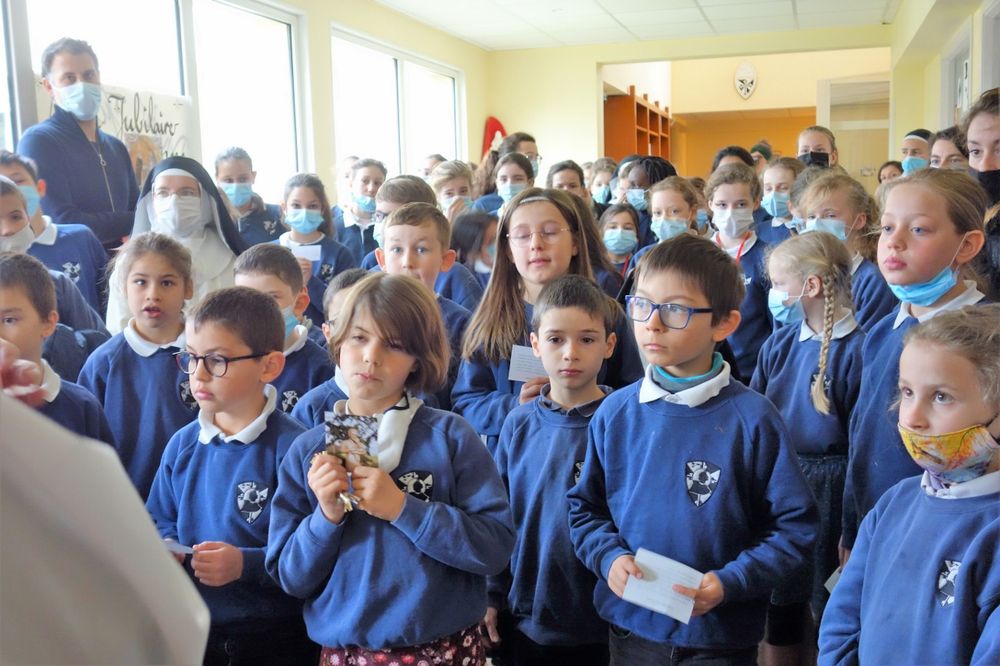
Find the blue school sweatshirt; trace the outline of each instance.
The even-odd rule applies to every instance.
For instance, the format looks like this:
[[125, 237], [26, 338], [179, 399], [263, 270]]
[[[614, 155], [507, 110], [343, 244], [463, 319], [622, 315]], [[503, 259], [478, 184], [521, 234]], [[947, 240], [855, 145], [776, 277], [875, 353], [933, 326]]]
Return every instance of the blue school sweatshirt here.
[[[484, 439], [491, 453], [495, 451], [497, 439], [504, 419], [519, 403], [519, 395], [523, 382], [509, 380], [509, 357], [493, 364], [478, 354], [471, 359], [462, 359], [452, 393], [452, 410], [466, 419]], [[622, 314], [613, 329], [618, 339], [612, 357], [604, 362], [597, 378], [598, 383], [617, 388], [630, 384], [643, 376], [643, 365], [630, 323]], [[533, 306], [525, 302], [525, 317], [529, 327], [533, 314]], [[528, 329], [519, 344], [530, 345]]]
[[[905, 332], [919, 320], [909, 314], [909, 304], [903, 303], [892, 313], [883, 318], [867, 333], [862, 350], [862, 373], [858, 399], [849, 421], [850, 452], [845, 486], [844, 507], [843, 544], [849, 549], [853, 544], [860, 521], [874, 506], [882, 494], [902, 479], [919, 474], [921, 470], [906, 451], [898, 432], [898, 410], [892, 407], [898, 393], [899, 364]], [[920, 317], [919, 321], [925, 321], [945, 311], [957, 310], [966, 305], [986, 302], [972, 281], [966, 281], [966, 291], [948, 303]]]
[[317, 426], [296, 439], [280, 467], [277, 493], [273, 499], [266, 563], [267, 570], [286, 592], [305, 601], [303, 614], [310, 638], [321, 645], [335, 647], [356, 645], [374, 649], [415, 645], [440, 639], [481, 622], [487, 606], [486, 577], [503, 571], [514, 544], [514, 532], [505, 491], [494, 464], [473, 430], [459, 416], [421, 405], [409, 425], [400, 461], [389, 475], [407, 495], [402, 512], [393, 523], [373, 517], [359, 509], [346, 514], [339, 526], [327, 520], [308, 486], [307, 475], [313, 455], [324, 449], [324, 429]]
[[310, 391], [333, 377], [335, 368], [328, 351], [314, 343], [308, 336], [305, 326], [298, 325], [296, 329], [297, 338], [289, 347], [284, 350], [285, 366], [280, 376], [271, 383], [277, 391], [278, 410], [290, 414], [300, 399]]
[[304, 244], [291, 240], [290, 231], [281, 234], [277, 242], [284, 247], [291, 249], [298, 247], [319, 245], [321, 250], [320, 259], [313, 262], [313, 273], [306, 286], [310, 301], [304, 315], [315, 322], [325, 321], [323, 309], [323, 297], [329, 281], [336, 275], [356, 265], [351, 256], [350, 252], [344, 245], [333, 239], [325, 236], [312, 243]]
[[450, 357], [447, 379], [445, 385], [435, 393], [438, 409], [451, 410], [451, 390], [456, 380], [461, 360], [462, 341], [471, 315], [470, 311], [447, 298], [440, 296], [437, 299], [440, 308], [449, 343]]
[[107, 333], [105, 325], [98, 313], [89, 305], [70, 277], [60, 271], [49, 269], [49, 273], [55, 286], [57, 311], [59, 315], [59, 321], [70, 328], [76, 330], [94, 330]]
[[[438, 295], [453, 301], [471, 312], [478, 306], [484, 292], [485, 285], [466, 266], [455, 263], [450, 270], [440, 272], [435, 282], [434, 290]], [[373, 250], [362, 262], [361, 268], [368, 271], [380, 271], [378, 264]]]
[[78, 224], [53, 224], [50, 218], [45, 217], [46, 226], [40, 235], [35, 238], [27, 253], [40, 261], [50, 269], [64, 273], [78, 288], [89, 306], [98, 312], [103, 312], [105, 308], [102, 291], [105, 283], [105, 272], [108, 256], [100, 242], [88, 227]]
[[[744, 245], [742, 255], [736, 258], [743, 272], [743, 277], [746, 293], [740, 305], [741, 321], [736, 331], [729, 336], [728, 340], [736, 357], [737, 369], [746, 383], [753, 375], [760, 349], [772, 331], [772, 320], [768, 304], [768, 294], [770, 287], [766, 271], [765, 256], [769, 246], [759, 238], [751, 237]], [[735, 258], [738, 248], [733, 248], [726, 251]]]
[[355, 267], [360, 266], [362, 260], [369, 252], [373, 252], [378, 245], [374, 238], [374, 224], [369, 222], [363, 230], [358, 224], [346, 225], [345, 217], [349, 216], [353, 217], [349, 210], [340, 209], [340, 215], [334, 213], [333, 218], [336, 240], [348, 249], [351, 263], [349, 267]]
[[857, 400], [862, 370], [862, 346], [866, 337], [851, 315], [847, 315], [835, 323], [829, 348], [825, 384], [825, 392], [830, 402], [830, 413], [825, 415], [817, 411], [811, 399], [811, 388], [818, 373], [822, 333], [815, 334], [806, 324], [785, 326], [774, 331], [762, 347], [750, 387], [768, 398], [779, 411], [788, 429], [796, 453], [814, 455], [848, 455], [848, 422]]
[[857, 255], [852, 264], [851, 286], [852, 296], [859, 325], [866, 331], [870, 330], [884, 317], [897, 308], [899, 303], [883, 277], [876, 264]]
[[72, 432], [82, 436], [98, 440], [114, 446], [115, 440], [101, 405], [91, 393], [77, 384], [62, 379], [48, 363], [43, 360], [42, 364], [43, 374], [44, 402], [38, 407], [38, 411]]
[[[902, 480], [885, 493], [863, 521], [850, 559], [826, 606], [819, 638], [819, 664], [1000, 664], [1000, 478], [993, 472], [992, 488], [983, 494], [947, 499], [930, 496], [921, 486], [921, 476]], [[989, 482], [986, 476], [957, 486]]]
[[241, 236], [250, 246], [261, 243], [274, 242], [287, 230], [282, 222], [283, 218], [279, 204], [266, 204], [258, 197], [254, 207], [245, 215], [237, 220], [237, 227]]
[[[579, 558], [602, 579], [593, 594], [600, 617], [645, 639], [685, 648], [743, 648], [757, 645], [763, 636], [766, 609], [773, 587], [799, 572], [811, 574], [811, 554], [818, 531], [818, 513], [780, 416], [769, 400], [730, 378], [727, 363], [719, 376], [689, 390], [667, 395], [651, 378], [652, 366], [643, 380], [609, 395], [591, 420], [588, 451], [577, 485], [569, 491], [571, 535]], [[634, 553], [643, 547], [704, 572], [716, 572], [726, 595], [721, 605], [686, 625], [618, 598], [605, 583], [612, 563], [620, 556]]]
[[508, 573], [490, 578], [490, 604], [498, 608], [509, 607], [516, 627], [533, 641], [543, 645], [580, 645], [606, 642], [607, 626], [593, 607], [593, 592], [598, 580], [576, 556], [570, 534], [568, 521], [569, 505], [566, 494], [577, 481], [586, 453], [590, 420], [602, 399], [569, 410], [555, 409], [549, 400], [541, 398], [515, 408], [504, 421], [494, 458], [509, 495], [517, 537]]
[[[116, 247], [132, 229], [135, 206], [139, 196], [139, 187], [127, 149], [121, 141], [101, 130], [97, 130], [97, 144], [92, 144], [85, 135], [73, 115], [56, 105], [51, 117], [27, 129], [18, 142], [17, 149], [20, 154], [36, 161], [39, 177], [47, 182], [46, 194], [41, 200], [42, 211], [58, 224], [78, 223], [89, 227], [105, 247]], [[98, 149], [106, 164], [105, 168], [101, 167]]]
[[619, 293], [622, 287], [624, 281], [623, 276], [616, 272], [610, 272], [601, 268], [594, 267], [594, 280], [602, 290], [612, 298], [617, 299]]
[[305, 428], [277, 408], [274, 388], [267, 393], [268, 401], [260, 416], [242, 431], [230, 437], [224, 436], [204, 414], [178, 431], [167, 444], [147, 501], [147, 508], [162, 538], [191, 546], [207, 541], [219, 541], [238, 547], [243, 556], [243, 570], [239, 579], [222, 586], [203, 585], [194, 575], [188, 557], [185, 567], [209, 609], [213, 629], [242, 633], [254, 631], [265, 632], [269, 625], [285, 624], [301, 615], [301, 601], [284, 593], [265, 570], [264, 563], [272, 504], [277, 487], [280, 465], [292, 442]]
[[335, 366], [335, 372], [334, 376], [311, 390], [299, 399], [290, 415], [307, 428], [311, 428], [322, 425], [325, 419], [325, 412], [332, 411], [335, 403], [339, 401], [348, 399], [348, 388], [339, 368]]
[[496, 216], [503, 203], [503, 199], [497, 193], [493, 193], [480, 196], [472, 205], [472, 209], [483, 211]]
[[[781, 218], [779, 223], [775, 226], [775, 222], [779, 221], [768, 214], [766, 219], [762, 218], [758, 220], [755, 213], [756, 224], [755, 229], [758, 236], [769, 245], [776, 245], [791, 237], [791, 231], [785, 223], [785, 219]], [[765, 210], [760, 207], [759, 211]]]
[[44, 340], [42, 355], [43, 359], [48, 362], [60, 377], [66, 377], [77, 378], [83, 366], [93, 351], [109, 340], [110, 336], [107, 332], [89, 329], [76, 331], [58, 322], [52, 335]]
[[103, 406], [114, 436], [116, 449], [126, 471], [143, 499], [147, 497], [163, 451], [172, 435], [196, 418], [197, 406], [191, 391], [189, 377], [178, 369], [173, 353], [184, 349], [183, 338], [162, 348], [141, 339], [132, 330], [115, 335], [92, 354], [81, 371], [78, 383], [92, 393]]

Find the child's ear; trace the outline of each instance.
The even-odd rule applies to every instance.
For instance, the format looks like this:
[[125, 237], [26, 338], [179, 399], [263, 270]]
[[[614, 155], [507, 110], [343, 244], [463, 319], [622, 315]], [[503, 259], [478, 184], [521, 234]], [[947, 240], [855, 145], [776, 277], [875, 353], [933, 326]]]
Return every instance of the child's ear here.
[[262, 371], [260, 377], [260, 383], [271, 383], [280, 376], [285, 366], [285, 357], [283, 353], [279, 351], [272, 351], [262, 358]]
[[293, 312], [297, 318], [301, 318], [311, 302], [306, 286], [303, 286], [296, 298], [293, 304]]
[[617, 341], [617, 336], [615, 332], [611, 332], [607, 337], [606, 344], [606, 351], [604, 357], [605, 359], [609, 359], [613, 355]]
[[255, 184], [256, 177], [257, 173], [256, 171], [251, 171], [251, 179], [250, 181], [251, 185]]
[[966, 232], [962, 241], [958, 252], [954, 260], [960, 265], [967, 263], [977, 256], [985, 242], [985, 236], [983, 231], [977, 230]]
[[194, 284], [193, 280], [187, 280], [185, 284], [185, 300], [189, 300], [193, 298], [194, 294]]
[[730, 336], [738, 327], [741, 321], [742, 317], [739, 310], [732, 310], [716, 325], [712, 327], [712, 339], [716, 342], [720, 342]]
[[321, 328], [324, 338], [329, 345], [330, 336], [332, 331], [332, 327], [324, 320], [321, 324]]
[[805, 285], [805, 295], [812, 298], [817, 298], [823, 296], [823, 282], [817, 275], [812, 275], [807, 278]]
[[384, 250], [380, 247], [375, 249], [375, 254], [376, 260], [382, 272], [387, 272], [386, 267]]
[[47, 190], [47, 182], [43, 179], [38, 179], [36, 182], [36, 188], [38, 192], [40, 197], [45, 197]]
[[59, 319], [58, 311], [52, 310], [44, 320], [44, 326], [42, 330], [42, 338], [48, 338], [53, 334]]
[[530, 336], [530, 341], [533, 352], [535, 357], [541, 358], [540, 341], [536, 333], [531, 331]]
[[452, 249], [447, 249], [442, 256], [442, 262], [440, 272], [448, 272], [454, 266], [458, 252]]
[[287, 208], [286, 203], [283, 199], [279, 204], [282, 215], [282, 217], [285, 217], [287, 213]]

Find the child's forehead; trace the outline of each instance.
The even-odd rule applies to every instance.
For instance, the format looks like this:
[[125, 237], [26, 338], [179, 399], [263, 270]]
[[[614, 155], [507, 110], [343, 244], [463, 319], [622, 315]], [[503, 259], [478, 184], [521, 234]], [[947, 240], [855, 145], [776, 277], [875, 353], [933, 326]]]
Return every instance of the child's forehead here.
[[708, 298], [694, 279], [675, 269], [659, 269], [661, 270], [645, 271], [640, 275], [636, 285], [636, 294], [657, 302], [664, 302], [683, 301], [709, 306]]
[[319, 200], [319, 195], [313, 188], [306, 185], [300, 185], [292, 188], [289, 192], [288, 200]]
[[751, 187], [749, 183], [739, 182], [734, 183], [724, 183], [717, 186], [713, 193], [713, 199], [718, 200], [724, 198], [728, 198], [732, 199], [739, 198], [749, 198], [751, 195]]
[[397, 223], [386, 226], [384, 232], [384, 237], [397, 239], [404, 238], [411, 240], [430, 240], [440, 242], [437, 225], [432, 218], [428, 217], [420, 220], [414, 224], [406, 223]]
[[384, 176], [381, 170], [374, 166], [365, 166], [367, 167], [362, 167], [354, 171], [354, 178], [359, 179], [366, 178], [383, 180]]
[[252, 272], [240, 272], [235, 274], [235, 286], [245, 286], [262, 291], [285, 290], [291, 291], [291, 285], [284, 280], [276, 272], [258, 271]]
[[13, 163], [11, 164], [0, 164], [0, 174], [15, 181], [24, 180], [34, 181], [34, 179], [25, 167], [20, 164]]
[[687, 205], [686, 201], [682, 193], [676, 190], [671, 189], [657, 190], [651, 194], [651, 202], [654, 203], [661, 202], [665, 205], [678, 205], [682, 204]]
[[794, 171], [783, 166], [777, 165], [766, 168], [763, 175], [764, 182], [794, 182], [795, 178]]
[[510, 221], [512, 226], [521, 223], [544, 222], [553, 221], [564, 222], [566, 221], [560, 211], [554, 204], [546, 200], [544, 201], [533, 201], [521, 204], [512, 212]]
[[4, 310], [18, 308], [24, 308], [26, 304], [30, 304], [29, 292], [24, 284], [0, 284], [0, 310]]
[[600, 313], [591, 312], [580, 306], [569, 306], [565, 307], [552, 307], [545, 309], [540, 318], [539, 325], [539, 330], [559, 330], [567, 332], [585, 330], [592, 330], [603, 331], [605, 327], [604, 320]]
[[[25, 210], [25, 203], [23, 195], [18, 191], [0, 195], [0, 214], [7, 215], [16, 210]], [[27, 219], [25, 219], [23, 224], [27, 224]]]
[[185, 339], [187, 346], [197, 352], [218, 351], [240, 354], [249, 353], [250, 347], [238, 330], [219, 320], [212, 320], [197, 322], [190, 319], [185, 324]]

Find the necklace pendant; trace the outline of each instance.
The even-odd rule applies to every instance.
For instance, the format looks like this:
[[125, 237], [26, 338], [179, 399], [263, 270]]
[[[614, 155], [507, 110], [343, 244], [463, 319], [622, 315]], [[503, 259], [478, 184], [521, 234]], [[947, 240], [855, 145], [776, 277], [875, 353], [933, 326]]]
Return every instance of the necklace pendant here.
[[106, 162], [102, 155], [98, 155], [101, 168], [105, 168], [107, 166]]

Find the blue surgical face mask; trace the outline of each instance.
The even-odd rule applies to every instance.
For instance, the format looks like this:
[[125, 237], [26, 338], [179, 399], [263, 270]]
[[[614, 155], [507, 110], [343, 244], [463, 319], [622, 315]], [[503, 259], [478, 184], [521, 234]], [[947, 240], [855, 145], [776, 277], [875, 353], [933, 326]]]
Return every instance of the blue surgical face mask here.
[[526, 183], [503, 183], [497, 185], [497, 194], [500, 196], [504, 203], [508, 203], [513, 198], [527, 187]]
[[290, 334], [294, 331], [295, 327], [299, 324], [299, 320], [294, 313], [293, 306], [290, 305], [280, 310], [283, 317], [286, 340]]
[[785, 301], [789, 300], [790, 296], [788, 292], [780, 291], [774, 289], [770, 289], [768, 295], [768, 307], [775, 321], [784, 324], [791, 324], [796, 323], [804, 319], [804, 310], [801, 301], [802, 292], [804, 293], [805, 285], [803, 285], [803, 290], [791, 305], [786, 305]]
[[377, 244], [379, 248], [383, 248], [384, 234], [384, 230], [385, 222], [375, 222], [372, 228], [373, 239]]
[[465, 202], [464, 208], [467, 209], [471, 207], [473, 202], [472, 197], [467, 195], [465, 196], [458, 196], [446, 197], [442, 199], [441, 206], [444, 212], [448, 212], [455, 201], [460, 200]]
[[626, 201], [638, 211], [643, 211], [647, 209], [646, 193], [646, 189], [636, 188], [626, 190]]
[[285, 216], [285, 223], [293, 230], [299, 233], [306, 234], [310, 234], [316, 231], [324, 222], [323, 215], [319, 210], [297, 209], [287, 209]]
[[242, 207], [250, 201], [252, 194], [252, 185], [249, 183], [221, 183], [219, 186], [235, 207]]
[[497, 244], [494, 240], [494, 242], [488, 245], [486, 249], [487, 249], [487, 253], [492, 261], [496, 256]]
[[697, 212], [696, 224], [699, 232], [703, 233], [706, 228], [707, 228], [710, 221], [707, 209], [698, 209]]
[[359, 210], [369, 215], [375, 212], [376, 208], [376, 202], [374, 198], [369, 196], [353, 194], [352, 197], [353, 202], [358, 206]]
[[529, 160], [532, 167], [534, 177], [537, 177], [539, 172], [540, 165], [539, 164], [539, 160]]
[[592, 189], [591, 196], [594, 201], [599, 204], [604, 204], [608, 202], [611, 190], [609, 185], [603, 185], [595, 191]]
[[638, 238], [636, 232], [629, 229], [608, 229], [604, 231], [603, 238], [603, 242], [610, 253], [616, 255], [624, 255], [634, 251], [638, 243]]
[[689, 222], [685, 220], [656, 218], [651, 221], [651, 229], [659, 241], [667, 240], [679, 236], [684, 233], [689, 229]]
[[906, 175], [927, 167], [929, 166], [929, 160], [915, 156], [909, 155], [902, 160], [903, 175]]
[[900, 301], [923, 307], [929, 307], [943, 296], [957, 284], [958, 271], [951, 266], [961, 249], [966, 236], [964, 235], [952, 258], [944, 268], [933, 278], [926, 282], [907, 285], [889, 285], [891, 291]]
[[789, 194], [785, 192], [772, 191], [765, 194], [760, 205], [773, 217], [778, 218], [784, 218], [788, 217], [788, 209], [787, 205], [789, 200]]
[[791, 220], [790, 227], [796, 231], [796, 233], [802, 233], [805, 231], [805, 227], [806, 223], [804, 219], [797, 217], [793, 216]]
[[807, 233], [817, 231], [823, 231], [833, 235], [843, 242], [847, 241], [847, 223], [841, 220], [832, 218], [810, 218], [805, 221], [804, 227], [800, 229], [799, 233]]
[[88, 121], [96, 118], [102, 99], [102, 90], [100, 85], [79, 81], [73, 84], [61, 87], [54, 87], [56, 100], [58, 106], [76, 117], [79, 121]]
[[40, 199], [40, 195], [35, 185], [21, 185], [17, 187], [22, 193], [26, 202], [26, 211], [29, 217], [33, 217], [38, 210]]

